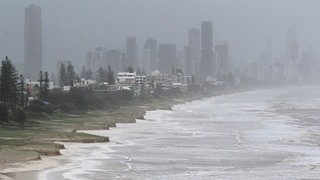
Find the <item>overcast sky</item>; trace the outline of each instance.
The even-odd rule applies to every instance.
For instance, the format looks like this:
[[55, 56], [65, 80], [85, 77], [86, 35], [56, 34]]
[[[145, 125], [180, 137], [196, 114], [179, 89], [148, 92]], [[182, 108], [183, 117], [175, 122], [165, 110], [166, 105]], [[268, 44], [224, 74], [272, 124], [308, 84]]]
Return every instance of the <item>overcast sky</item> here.
[[187, 30], [192, 27], [200, 27], [201, 21], [210, 19], [214, 25], [214, 43], [224, 40], [230, 41], [232, 60], [238, 62], [246, 60], [256, 60], [264, 47], [266, 37], [273, 38], [274, 55], [279, 56], [285, 49], [285, 42], [286, 34], [290, 26], [295, 25], [298, 30], [298, 36], [301, 48], [312, 43], [317, 51], [320, 46], [320, 0], [314, 0], [41, 0], [0, 0], [0, 55], [2, 59], [7, 55], [17, 61], [23, 62], [23, 42], [24, 8], [32, 3], [42, 6], [43, 34], [43, 59], [45, 67], [56, 68], [56, 61], [60, 59], [72, 60], [75, 64], [82, 65], [87, 51], [98, 46], [104, 46], [108, 48], [124, 48], [125, 36], [136, 36], [140, 48], [147, 37], [154, 37], [161, 43], [176, 43], [180, 50], [187, 41]]

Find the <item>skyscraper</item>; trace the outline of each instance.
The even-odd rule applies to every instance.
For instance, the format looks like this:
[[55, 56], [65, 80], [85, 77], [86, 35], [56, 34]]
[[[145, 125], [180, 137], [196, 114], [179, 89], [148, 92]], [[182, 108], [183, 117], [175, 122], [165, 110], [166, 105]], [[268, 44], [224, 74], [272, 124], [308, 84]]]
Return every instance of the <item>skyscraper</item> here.
[[107, 64], [106, 52], [106, 48], [99, 46], [100, 47], [96, 47], [94, 50], [87, 52], [86, 59], [86, 64], [87, 68], [95, 72], [102, 66], [104, 66], [104, 68]]
[[189, 75], [193, 74], [192, 73], [193, 65], [193, 59], [192, 48], [189, 46], [184, 46], [184, 50], [185, 64], [185, 69], [184, 69], [186, 74]]
[[172, 67], [175, 66], [176, 66], [176, 45], [174, 44], [160, 44], [159, 47], [159, 69], [161, 73], [171, 73], [172, 71]]
[[229, 68], [230, 63], [229, 46], [228, 42], [223, 42], [215, 46], [216, 53], [217, 67], [217, 75], [219, 75], [221, 77], [228, 74], [230, 69]]
[[186, 74], [192, 75], [190, 74], [198, 74], [200, 61], [201, 57], [200, 53], [201, 51], [201, 41], [200, 30], [196, 28], [192, 28], [190, 29], [189, 30], [188, 36], [189, 38], [188, 46], [187, 50], [189, 47], [190, 63], [192, 64], [188, 65], [187, 62], [187, 58], [186, 61], [186, 70], [190, 66], [190, 72]]
[[[152, 38], [148, 38], [145, 42], [144, 47], [144, 49], [148, 51], [144, 51], [146, 56], [144, 56], [146, 61], [147, 57], [148, 57], [149, 62], [143, 62], [149, 65], [148, 69], [145, 70], [149, 71], [147, 70], [151, 71], [156, 70], [158, 66], [158, 48], [157, 40]], [[147, 55], [148, 54], [150, 55]]]
[[149, 49], [144, 48], [142, 52], [142, 57], [143, 63], [141, 67], [147, 74], [150, 74], [151, 72], [151, 50]]
[[215, 55], [213, 49], [213, 29], [212, 22], [210, 21], [203, 21], [201, 25], [201, 66], [200, 71], [202, 80], [205, 80], [208, 76], [212, 75], [216, 75], [216, 68]]
[[201, 25], [201, 43], [202, 49], [205, 48], [212, 48], [213, 46], [213, 26], [211, 21], [203, 21]]
[[25, 16], [24, 37], [24, 46], [25, 66], [24, 73], [26, 77], [38, 78], [39, 74], [39, 73], [42, 69], [42, 30], [41, 11], [41, 7], [36, 5], [31, 4], [29, 7], [25, 8]]
[[126, 62], [125, 66], [127, 66], [127, 67], [131, 65], [134, 69], [135, 71], [138, 66], [138, 49], [135, 37], [128, 37], [126, 40]]
[[120, 67], [121, 59], [121, 50], [117, 49], [110, 49], [112, 50], [108, 50], [106, 55], [107, 57], [107, 64], [111, 66], [111, 68], [116, 74], [121, 71]]

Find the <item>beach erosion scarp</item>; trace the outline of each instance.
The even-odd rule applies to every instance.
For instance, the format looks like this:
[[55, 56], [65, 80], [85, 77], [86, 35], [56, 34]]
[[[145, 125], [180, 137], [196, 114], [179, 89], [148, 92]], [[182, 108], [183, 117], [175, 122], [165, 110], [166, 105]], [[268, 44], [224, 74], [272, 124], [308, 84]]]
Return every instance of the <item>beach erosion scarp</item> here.
[[173, 100], [162, 100], [159, 101], [146, 103], [137, 102], [133, 102], [114, 111], [98, 111], [88, 112], [87, 114], [78, 116], [71, 116], [67, 118], [57, 119], [58, 118], [47, 119], [40, 122], [41, 126], [34, 129], [12, 130], [3, 129], [0, 134], [0, 179], [18, 179], [21, 177], [29, 176], [35, 171], [40, 171], [59, 164], [59, 155], [61, 155], [60, 150], [64, 148], [64, 143], [102, 143], [109, 142], [109, 138], [78, 132], [84, 130], [107, 130], [111, 127], [116, 127], [116, 123], [135, 123], [137, 119], [143, 119], [146, 111], [158, 109], [170, 109], [173, 104]]
[[[143, 119], [147, 111], [158, 110], [171, 110], [173, 105], [188, 102], [195, 100], [199, 100], [210, 97], [239, 92], [244, 90], [231, 90], [227, 91], [220, 91], [205, 95], [201, 94], [190, 96], [185, 96], [181, 98], [164, 98], [143, 102], [139, 101], [137, 102], [133, 101], [124, 106], [122, 106], [118, 109], [113, 111], [99, 111], [89, 112], [84, 116], [72, 116], [71, 118], [55, 120], [55, 119], [50, 122], [55, 129], [66, 131], [67, 130], [80, 135], [70, 138], [71, 137], [53, 138], [47, 137], [46, 140], [49, 140], [54, 143], [60, 145], [57, 149], [57, 153], [39, 153], [39, 151], [26, 159], [18, 159], [15, 161], [7, 163], [0, 163], [3, 164], [0, 168], [0, 175], [6, 177], [16, 179], [25, 179], [22, 177], [28, 176], [36, 178], [36, 172], [38, 172], [48, 168], [58, 166], [61, 159], [57, 155], [61, 155], [59, 150], [64, 148], [63, 143], [69, 142], [74, 143], [95, 143], [108, 142], [110, 138], [106, 137], [96, 136], [84, 133], [78, 133], [78, 131], [93, 130], [107, 130], [111, 127], [116, 127], [116, 123], [135, 123], [137, 119]], [[55, 157], [47, 157], [51, 155]]]

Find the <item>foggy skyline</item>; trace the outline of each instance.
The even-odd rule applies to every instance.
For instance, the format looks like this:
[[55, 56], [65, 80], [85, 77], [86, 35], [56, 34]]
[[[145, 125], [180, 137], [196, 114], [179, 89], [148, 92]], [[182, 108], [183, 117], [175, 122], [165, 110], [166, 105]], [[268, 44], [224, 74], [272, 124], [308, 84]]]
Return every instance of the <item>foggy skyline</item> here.
[[265, 38], [271, 37], [273, 44], [273, 57], [279, 57], [281, 53], [285, 53], [286, 37], [289, 28], [293, 25], [297, 27], [297, 35], [301, 50], [305, 49], [307, 44], [314, 44], [316, 53], [320, 46], [320, 25], [317, 25], [316, 20], [320, 13], [318, 9], [320, 1], [314, 0], [243, 0], [239, 1], [231, 0], [203, 0], [199, 1], [193, 0], [176, 1], [168, 0], [136, 0], [132, 1], [126, 0], [70, 0], [66, 1], [62, 0], [47, 1], [35, 0], [14, 1], [10, 0], [0, 0], [0, 55], [2, 60], [6, 55], [15, 61], [23, 62], [23, 44], [24, 8], [33, 3], [42, 7], [43, 37], [43, 59], [44, 69], [55, 70], [57, 60], [71, 60], [78, 68], [84, 64], [86, 52], [98, 46], [103, 46], [109, 49], [118, 48], [125, 49], [126, 38], [130, 36], [136, 37], [139, 51], [139, 59], [142, 59], [141, 53], [145, 40], [149, 37], [157, 39], [159, 43], [172, 43], [177, 44], [177, 49], [181, 50], [188, 42], [188, 29], [193, 27], [200, 28], [202, 21], [213, 21], [213, 37], [215, 45], [222, 41], [229, 41], [231, 58], [233, 62], [258, 60], [259, 56], [265, 45]]

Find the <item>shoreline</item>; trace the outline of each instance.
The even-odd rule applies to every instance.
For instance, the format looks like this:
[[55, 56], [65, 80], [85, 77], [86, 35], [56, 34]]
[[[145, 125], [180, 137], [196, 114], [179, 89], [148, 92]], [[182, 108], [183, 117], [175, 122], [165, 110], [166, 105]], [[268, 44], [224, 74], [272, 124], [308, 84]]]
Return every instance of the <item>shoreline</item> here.
[[[3, 167], [0, 166], [0, 179], [15, 179], [19, 180], [26, 179], [39, 179], [40, 171], [58, 166], [62, 163], [63, 159], [61, 156], [67, 156], [63, 154], [62, 155], [58, 155], [50, 157], [46, 156], [41, 156], [41, 159], [35, 161], [33, 160], [24, 162], [20, 162], [6, 165]], [[130, 105], [125, 108], [133, 109], [138, 108], [139, 112], [132, 117], [128, 117], [128, 119], [118, 122], [114, 122], [114, 126], [110, 126], [115, 128], [117, 123], [136, 123], [136, 119], [144, 119], [144, 115], [145, 115], [147, 111], [166, 110], [172, 110], [173, 105], [183, 104], [189, 102], [200, 100], [204, 100], [208, 98], [212, 98], [216, 96], [221, 96], [225, 95], [245, 92], [259, 90], [268, 88], [250, 88], [246, 89], [241, 89], [223, 90], [214, 92], [210, 94], [203, 95], [197, 94], [190, 97], [186, 97], [173, 99], [165, 99], [154, 103], [148, 104], [150, 103], [145, 103], [139, 106]], [[84, 130], [109, 130], [109, 128], [103, 129], [105, 128], [89, 127], [77, 127], [77, 131]], [[59, 144], [64, 144], [64, 142], [59, 142]], [[84, 143], [82, 142], [73, 142], [76, 143]]]

